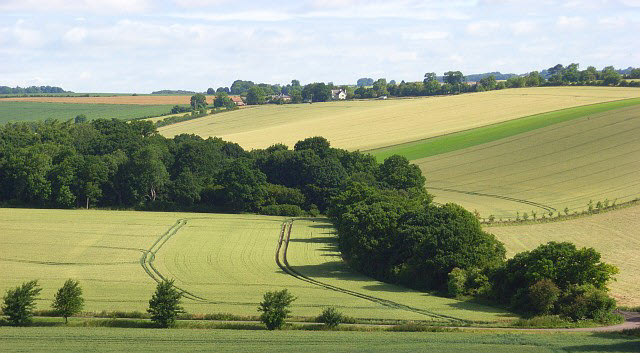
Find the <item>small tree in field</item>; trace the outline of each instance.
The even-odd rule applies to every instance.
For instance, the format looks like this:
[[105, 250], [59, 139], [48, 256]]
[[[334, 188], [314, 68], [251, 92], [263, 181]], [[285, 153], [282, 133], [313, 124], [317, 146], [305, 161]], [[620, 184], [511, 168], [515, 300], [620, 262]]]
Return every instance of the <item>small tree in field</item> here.
[[285, 322], [285, 319], [289, 316], [290, 312], [288, 309], [289, 305], [296, 299], [293, 295], [289, 293], [287, 289], [284, 289], [280, 291], [270, 291], [264, 294], [263, 299], [258, 308], [258, 311], [262, 312], [260, 318], [269, 330], [281, 329]]
[[334, 328], [344, 321], [344, 316], [337, 309], [333, 307], [326, 307], [323, 311], [319, 317], [318, 315], [317, 321], [323, 323], [330, 328]]
[[68, 321], [68, 317], [76, 314], [81, 311], [84, 305], [84, 300], [82, 296], [83, 291], [78, 282], [69, 278], [55, 295], [52, 306], [59, 315], [63, 316], [65, 320], [65, 325]]
[[30, 322], [33, 315], [33, 310], [35, 306], [35, 301], [41, 289], [38, 285], [37, 280], [33, 280], [25, 283], [13, 289], [9, 289], [4, 296], [4, 302], [2, 307], [2, 311], [8, 318], [12, 325], [17, 326], [22, 326], [26, 325]]
[[155, 292], [149, 302], [149, 309], [147, 310], [151, 315], [151, 319], [158, 327], [165, 328], [172, 326], [175, 322], [178, 315], [183, 312], [183, 308], [180, 305], [182, 294], [173, 285], [175, 280], [165, 280], [158, 283]]

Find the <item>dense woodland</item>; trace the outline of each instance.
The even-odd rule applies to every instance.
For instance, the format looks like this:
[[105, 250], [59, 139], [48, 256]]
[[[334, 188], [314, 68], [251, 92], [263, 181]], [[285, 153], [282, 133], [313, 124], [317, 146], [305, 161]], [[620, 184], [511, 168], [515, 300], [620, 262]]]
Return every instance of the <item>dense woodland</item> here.
[[281, 143], [262, 150], [245, 151], [239, 145], [216, 138], [203, 139], [194, 135], [180, 135], [170, 139], [157, 134], [153, 124], [145, 121], [126, 122], [114, 119], [75, 123], [54, 121], [8, 124], [0, 127], [0, 202], [7, 206], [70, 208], [83, 207], [130, 208], [152, 210], [251, 212], [288, 216], [328, 214], [336, 225], [340, 248], [345, 259], [355, 269], [384, 281], [398, 283], [421, 290], [435, 290], [456, 297], [477, 297], [511, 307], [515, 311], [533, 314], [558, 314], [574, 320], [585, 319], [607, 320], [616, 304], [606, 293], [606, 285], [616, 272], [615, 268], [600, 261], [600, 256], [594, 249], [577, 249], [570, 243], [550, 243], [505, 261], [505, 247], [492, 235], [484, 231], [474, 215], [456, 204], [436, 205], [425, 189], [425, 178], [419, 169], [400, 156], [392, 156], [379, 165], [371, 155], [332, 148], [326, 138], [314, 137], [300, 141], [291, 149]]

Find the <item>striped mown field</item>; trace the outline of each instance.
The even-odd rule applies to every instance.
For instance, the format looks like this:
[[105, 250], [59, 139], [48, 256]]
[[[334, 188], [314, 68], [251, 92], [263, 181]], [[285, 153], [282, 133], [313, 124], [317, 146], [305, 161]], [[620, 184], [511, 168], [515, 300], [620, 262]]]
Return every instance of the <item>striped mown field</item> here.
[[[336, 306], [347, 315], [359, 318], [419, 320], [445, 324], [465, 324], [471, 322], [503, 323], [516, 319], [513, 315], [498, 309], [429, 295], [378, 282], [352, 272], [342, 263], [334, 246], [335, 238], [329, 225], [321, 219], [295, 221], [284, 239], [283, 226], [285, 219], [278, 217], [242, 215], [132, 212], [85, 210], [50, 210], [0, 209], [0, 292], [30, 279], [39, 279], [43, 290], [37, 309], [48, 309], [55, 292], [67, 278], [76, 278], [85, 289], [86, 311], [117, 310], [146, 310], [157, 279], [174, 278], [176, 286], [185, 292], [185, 309], [191, 313], [209, 313], [226, 312], [238, 315], [257, 315], [257, 307], [265, 291], [287, 288], [298, 298], [292, 306], [292, 315], [315, 317], [327, 306]], [[292, 275], [290, 268], [316, 280], [334, 286], [330, 288]]]
[[532, 219], [534, 211], [537, 217], [547, 216], [551, 213], [580, 212], [588, 208], [588, 204], [592, 199], [594, 208], [597, 202], [621, 203], [640, 197], [640, 182], [636, 179], [640, 169], [640, 137], [640, 104], [601, 113], [589, 114], [582, 117], [480, 145], [413, 161], [420, 166], [427, 179], [427, 187], [436, 197], [437, 202], [456, 202], [470, 210], [476, 210], [485, 218], [493, 215], [498, 219], [514, 218], [525, 213]]
[[204, 137], [215, 136], [238, 143], [245, 148], [264, 148], [276, 143], [284, 143], [291, 146], [299, 140], [312, 136], [324, 136], [336, 147], [351, 149], [369, 150], [418, 140], [501, 122], [540, 113], [584, 105], [640, 97], [640, 89], [601, 87], [541, 87], [503, 90], [443, 97], [381, 100], [351, 101], [276, 106], [267, 105], [184, 122], [164, 127], [159, 130], [164, 136], [173, 136], [184, 133], [197, 134]]

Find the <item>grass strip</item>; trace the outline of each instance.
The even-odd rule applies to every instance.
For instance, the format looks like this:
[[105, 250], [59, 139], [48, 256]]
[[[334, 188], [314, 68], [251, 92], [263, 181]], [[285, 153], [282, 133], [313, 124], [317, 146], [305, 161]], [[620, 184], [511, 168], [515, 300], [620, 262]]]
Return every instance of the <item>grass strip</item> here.
[[494, 141], [566, 121], [585, 117], [589, 115], [632, 106], [640, 104], [640, 98], [627, 99], [570, 108], [533, 115], [499, 123], [412, 142], [366, 151], [372, 155], [380, 162], [389, 157], [396, 154], [403, 156], [410, 160], [414, 160], [454, 151]]

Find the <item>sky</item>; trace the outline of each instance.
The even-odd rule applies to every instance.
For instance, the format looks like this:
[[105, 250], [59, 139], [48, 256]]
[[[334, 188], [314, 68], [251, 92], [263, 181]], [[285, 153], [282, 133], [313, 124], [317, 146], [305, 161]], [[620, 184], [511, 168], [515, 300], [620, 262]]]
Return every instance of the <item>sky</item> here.
[[461, 71], [466, 74], [487, 72], [520, 73], [576, 62], [583, 68], [592, 65], [599, 69], [609, 65], [621, 68], [640, 65], [640, 0], [555, 1], [551, 0], [451, 0], [443, 1], [313, 0], [281, 1], [175, 0], [0, 0], [0, 85], [12, 86], [51, 85], [77, 92], [113, 92], [144, 93], [164, 89], [182, 89], [198, 91], [230, 85], [236, 79], [285, 84], [296, 78], [303, 83], [318, 82], [353, 85], [359, 77], [417, 81], [427, 72]]

